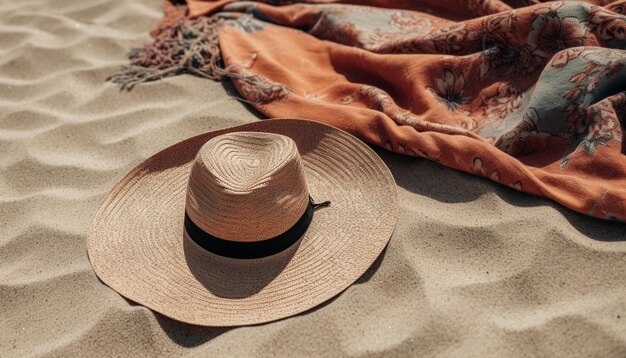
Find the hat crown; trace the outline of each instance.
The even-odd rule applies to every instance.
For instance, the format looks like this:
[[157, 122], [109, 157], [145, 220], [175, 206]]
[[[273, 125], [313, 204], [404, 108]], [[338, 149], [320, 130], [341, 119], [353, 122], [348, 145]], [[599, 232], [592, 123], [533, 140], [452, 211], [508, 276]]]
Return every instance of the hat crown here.
[[279, 134], [255, 132], [234, 132], [215, 137], [203, 145], [192, 164], [187, 191], [186, 211], [192, 221], [205, 232], [221, 239], [242, 242], [252, 242], [270, 239], [285, 232], [298, 221], [306, 209], [309, 202], [309, 196], [302, 162], [295, 142], [290, 138]]

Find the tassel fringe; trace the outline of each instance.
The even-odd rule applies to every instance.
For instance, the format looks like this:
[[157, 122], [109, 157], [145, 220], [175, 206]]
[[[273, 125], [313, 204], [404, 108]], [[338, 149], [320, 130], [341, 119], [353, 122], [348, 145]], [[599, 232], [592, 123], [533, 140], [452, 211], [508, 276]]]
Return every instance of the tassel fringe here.
[[120, 85], [122, 90], [131, 90], [135, 85], [145, 82], [158, 80], [167, 77], [183, 74], [190, 74], [214, 80], [220, 80], [227, 76], [229, 71], [224, 68], [218, 43], [218, 35], [226, 20], [215, 17], [201, 17], [194, 19], [182, 19], [170, 26], [159, 31], [152, 44], [132, 50], [128, 56], [131, 62], [129, 66], [123, 67], [121, 71], [111, 76], [107, 80]]
[[119, 72], [106, 79], [119, 85], [121, 89], [129, 91], [135, 86], [142, 83], [159, 80], [168, 77], [184, 74], [189, 74], [217, 81], [229, 79], [237, 81], [240, 86], [241, 93], [246, 99], [234, 96], [239, 100], [253, 104], [264, 104], [279, 100], [285, 101], [292, 92], [289, 88], [282, 84], [272, 82], [261, 76], [247, 70], [253, 63], [256, 58], [256, 52], [247, 64], [235, 64], [225, 67], [223, 61], [218, 41], [218, 35], [228, 21], [241, 21], [243, 16], [234, 20], [214, 16], [191, 19], [182, 18], [170, 25], [158, 29], [155, 33], [154, 43], [135, 49], [128, 54], [131, 64], [122, 68]]

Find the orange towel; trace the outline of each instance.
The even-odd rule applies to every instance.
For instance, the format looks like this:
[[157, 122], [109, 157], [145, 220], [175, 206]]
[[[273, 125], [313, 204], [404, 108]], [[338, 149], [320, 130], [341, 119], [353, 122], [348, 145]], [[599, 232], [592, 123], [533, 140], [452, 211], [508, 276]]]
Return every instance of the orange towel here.
[[232, 79], [241, 97], [270, 118], [283, 117], [311, 118], [344, 129], [363, 140], [402, 154], [427, 158], [459, 170], [480, 175], [523, 192], [548, 197], [576, 211], [601, 218], [626, 221], [626, 148], [622, 135], [626, 113], [626, 35], [626, 1], [563, 1], [542, 3], [536, 0], [450, 0], [276, 1], [188, 0], [188, 4], [166, 3], [166, 16], [154, 33], [155, 43], [130, 53], [132, 65], [110, 78], [127, 89], [140, 82], [186, 73], [213, 79]]

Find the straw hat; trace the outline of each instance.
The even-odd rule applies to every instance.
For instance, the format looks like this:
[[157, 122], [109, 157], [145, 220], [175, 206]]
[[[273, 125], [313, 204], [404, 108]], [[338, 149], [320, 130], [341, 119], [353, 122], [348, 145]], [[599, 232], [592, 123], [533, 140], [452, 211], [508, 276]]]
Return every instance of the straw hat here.
[[147, 159], [123, 178], [103, 200], [95, 214], [88, 234], [87, 247], [90, 260], [98, 277], [123, 296], [173, 319], [189, 323], [208, 326], [231, 326], [263, 323], [301, 313], [337, 295], [355, 281], [369, 268], [385, 247], [395, 227], [398, 210], [396, 186], [390, 171], [372, 149], [348, 133], [321, 123], [306, 120], [283, 119], [256, 122], [200, 135], [174, 145]]

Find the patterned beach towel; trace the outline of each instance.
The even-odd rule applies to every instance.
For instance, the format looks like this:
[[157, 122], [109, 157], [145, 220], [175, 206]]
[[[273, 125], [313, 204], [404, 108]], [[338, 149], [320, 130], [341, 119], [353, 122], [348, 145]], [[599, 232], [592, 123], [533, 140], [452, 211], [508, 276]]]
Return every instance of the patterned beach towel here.
[[426, 158], [462, 171], [480, 175], [517, 190], [549, 198], [576, 211], [601, 218], [626, 221], [626, 145], [623, 139], [626, 99], [626, 1], [599, 0], [544, 2], [536, 0], [410, 0], [208, 1], [166, 1], [166, 15], [153, 32], [154, 43], [131, 52], [131, 64], [110, 79], [128, 90], [136, 84], [178, 74], [190, 74], [214, 80], [232, 80], [240, 96], [269, 118], [284, 117], [310, 118], [344, 129], [363, 140], [401, 154]]

